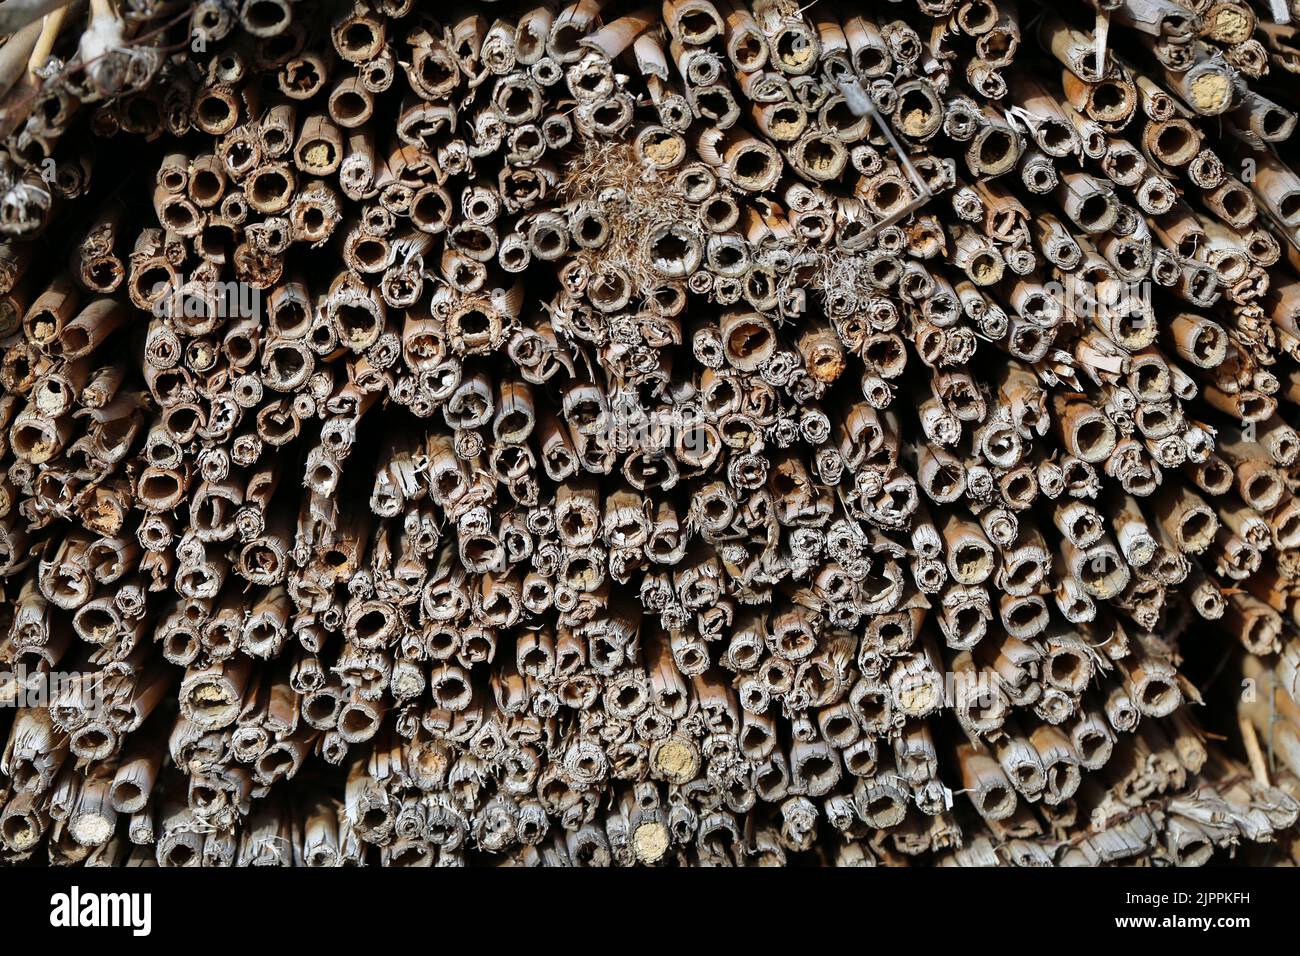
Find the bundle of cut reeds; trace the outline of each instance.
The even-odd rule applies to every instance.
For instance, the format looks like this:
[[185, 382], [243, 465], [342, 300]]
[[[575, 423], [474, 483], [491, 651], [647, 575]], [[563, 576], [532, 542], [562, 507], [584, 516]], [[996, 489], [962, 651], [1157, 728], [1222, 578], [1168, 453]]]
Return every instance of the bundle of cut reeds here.
[[0, 531], [0, 859], [88, 865], [454, 865], [499, 858], [523, 865], [778, 864], [1088, 865], [1300, 858], [1300, 435], [1300, 178], [1277, 150], [1294, 132], [1300, 2], [911, 0], [847, 10], [775, 0], [478, 4], [454, 12], [405, 0], [77, 0], [7, 0], [0, 9]]

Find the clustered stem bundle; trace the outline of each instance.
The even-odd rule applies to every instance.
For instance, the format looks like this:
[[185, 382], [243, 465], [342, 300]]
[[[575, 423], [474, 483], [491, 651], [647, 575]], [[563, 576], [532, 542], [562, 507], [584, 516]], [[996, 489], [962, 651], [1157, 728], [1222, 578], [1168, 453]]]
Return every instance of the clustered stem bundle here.
[[1300, 179], [1278, 150], [1296, 127], [1300, 3], [1229, 0], [907, 0], [859, 4], [700, 0], [424, 4], [406, 0], [7, 0], [0, 12], [0, 460], [0, 715], [0, 860], [103, 865], [781, 865], [1073, 865], [1300, 860], [1300, 434]]

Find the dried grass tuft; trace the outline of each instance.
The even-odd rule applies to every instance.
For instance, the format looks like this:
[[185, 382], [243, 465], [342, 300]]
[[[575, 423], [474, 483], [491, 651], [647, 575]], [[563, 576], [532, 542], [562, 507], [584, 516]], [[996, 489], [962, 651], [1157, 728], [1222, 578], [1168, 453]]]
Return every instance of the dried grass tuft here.
[[573, 156], [559, 190], [568, 203], [594, 206], [606, 216], [610, 228], [609, 239], [602, 248], [583, 252], [582, 257], [593, 271], [604, 265], [621, 269], [629, 277], [637, 294], [643, 296], [664, 282], [651, 269], [650, 258], [643, 241], [653, 228], [665, 222], [685, 225], [703, 240], [703, 228], [699, 226], [697, 209], [677, 192], [674, 183], [640, 161], [631, 143], [586, 139], [581, 152]]

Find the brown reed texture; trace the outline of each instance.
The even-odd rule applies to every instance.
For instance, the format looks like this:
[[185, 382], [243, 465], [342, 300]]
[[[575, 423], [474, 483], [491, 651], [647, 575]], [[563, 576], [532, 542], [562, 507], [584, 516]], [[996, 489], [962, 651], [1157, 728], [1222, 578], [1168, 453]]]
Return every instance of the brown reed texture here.
[[1106, 0], [1048, 5], [1010, 0], [906, 0], [860, 7], [784, 0], [435, 4], [398, 0], [6, 0], [0, 17], [0, 636], [0, 860], [92, 865], [1064, 865], [1300, 862], [1300, 436], [1300, 179], [1277, 151], [1295, 129], [1300, 0]]

